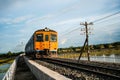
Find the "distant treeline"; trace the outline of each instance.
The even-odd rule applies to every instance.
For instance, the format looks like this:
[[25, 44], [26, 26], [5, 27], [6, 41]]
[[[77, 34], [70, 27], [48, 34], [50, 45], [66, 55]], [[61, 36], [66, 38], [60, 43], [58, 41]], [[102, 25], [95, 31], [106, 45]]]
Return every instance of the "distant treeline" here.
[[24, 52], [11, 53], [13, 52], [9, 51], [5, 54], [0, 54], [0, 58], [6, 58], [15, 57], [23, 53]]
[[[94, 45], [90, 45], [89, 48], [91, 50], [96, 50], [109, 49], [116, 49], [116, 50], [120, 49], [120, 42], [114, 42], [114, 43], [100, 44]], [[82, 47], [81, 46], [77, 47], [74, 47], [72, 46], [68, 48], [60, 48], [58, 49], [58, 53], [62, 53], [71, 52], [80, 52], [80, 51]]]

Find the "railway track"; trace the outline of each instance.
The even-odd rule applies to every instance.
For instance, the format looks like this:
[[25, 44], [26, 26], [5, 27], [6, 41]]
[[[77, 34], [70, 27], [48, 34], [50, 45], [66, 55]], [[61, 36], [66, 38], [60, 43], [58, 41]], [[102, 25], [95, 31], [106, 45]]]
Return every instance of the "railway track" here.
[[120, 80], [120, 69], [117, 69], [109, 67], [94, 65], [88, 64], [78, 63], [74, 61], [65, 59], [50, 58], [46, 58], [42, 60], [49, 63], [55, 64], [66, 67], [68, 67], [74, 70], [77, 70], [89, 73], [104, 77], [105, 79], [106, 77], [109, 78], [111, 80]]

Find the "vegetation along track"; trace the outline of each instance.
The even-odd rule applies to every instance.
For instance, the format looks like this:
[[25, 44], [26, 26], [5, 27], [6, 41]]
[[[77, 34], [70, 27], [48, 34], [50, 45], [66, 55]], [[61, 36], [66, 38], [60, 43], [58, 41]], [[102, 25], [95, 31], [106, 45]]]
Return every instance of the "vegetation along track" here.
[[101, 76], [106, 77], [108, 77], [115, 80], [120, 80], [120, 69], [116, 68], [118, 69], [108, 66], [109, 67], [106, 66], [107, 64], [103, 66], [97, 65], [88, 64], [84, 63], [79, 63], [81, 62], [78, 63], [77, 61], [68, 59], [64, 59], [52, 58], [47, 58], [43, 59], [43, 61], [47, 61], [45, 62], [56, 64], [62, 66], [69, 67], [69, 68], [77, 70], [86, 72]]

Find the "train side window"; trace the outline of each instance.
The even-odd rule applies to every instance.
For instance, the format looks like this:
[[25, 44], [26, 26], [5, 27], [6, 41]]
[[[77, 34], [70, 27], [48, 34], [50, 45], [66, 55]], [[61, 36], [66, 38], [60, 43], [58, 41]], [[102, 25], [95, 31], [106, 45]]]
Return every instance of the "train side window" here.
[[43, 34], [37, 34], [36, 37], [36, 41], [38, 41], [42, 42], [43, 40]]
[[48, 35], [45, 35], [45, 41], [48, 41], [49, 39]]
[[57, 41], [57, 36], [55, 34], [51, 34], [51, 36], [50, 41], [54, 41], [52, 42]]

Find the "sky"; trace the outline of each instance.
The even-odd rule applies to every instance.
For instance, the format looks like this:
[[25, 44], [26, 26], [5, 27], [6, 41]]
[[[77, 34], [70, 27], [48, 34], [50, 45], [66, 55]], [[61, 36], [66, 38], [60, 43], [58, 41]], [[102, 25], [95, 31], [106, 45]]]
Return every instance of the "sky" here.
[[99, 21], [95, 21], [97, 20], [120, 11], [120, 0], [0, 0], [0, 53], [5, 53], [9, 51], [15, 52], [24, 51], [24, 47], [34, 32], [35, 31], [39, 29], [43, 29], [43, 28], [47, 27], [54, 30], [58, 32], [59, 49], [60, 48], [74, 46], [82, 46], [85, 40], [85, 38], [84, 31], [80, 31], [85, 27], [82, 25], [80, 25], [80, 23], [89, 22], [87, 23], [93, 22], [93, 25], [88, 25], [90, 34], [89, 37], [89, 43], [90, 45], [108, 43], [120, 41], [120, 14], [117, 14]]

